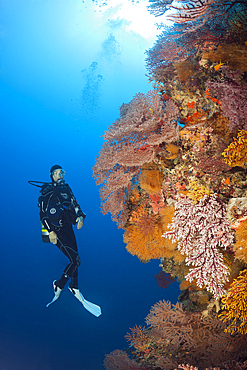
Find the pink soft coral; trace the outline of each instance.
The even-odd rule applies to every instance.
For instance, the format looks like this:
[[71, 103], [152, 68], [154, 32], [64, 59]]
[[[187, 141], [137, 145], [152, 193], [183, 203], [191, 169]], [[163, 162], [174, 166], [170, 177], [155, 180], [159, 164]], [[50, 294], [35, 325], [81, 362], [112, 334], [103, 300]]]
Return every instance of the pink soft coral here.
[[175, 204], [175, 215], [173, 221], [170, 225], [171, 231], [167, 232], [162, 236], [172, 238], [173, 242], [178, 241], [178, 248], [182, 254], [187, 256], [185, 260], [186, 264], [194, 266], [185, 278], [191, 282], [196, 279], [198, 287], [205, 287], [217, 298], [221, 297], [224, 293], [223, 285], [228, 281], [229, 270], [223, 263], [223, 256], [218, 247], [225, 249], [233, 242], [233, 235], [231, 230], [229, 221], [225, 217], [226, 212], [224, 204], [218, 199], [216, 195], [210, 196], [205, 195], [196, 205], [187, 197], [182, 198]]

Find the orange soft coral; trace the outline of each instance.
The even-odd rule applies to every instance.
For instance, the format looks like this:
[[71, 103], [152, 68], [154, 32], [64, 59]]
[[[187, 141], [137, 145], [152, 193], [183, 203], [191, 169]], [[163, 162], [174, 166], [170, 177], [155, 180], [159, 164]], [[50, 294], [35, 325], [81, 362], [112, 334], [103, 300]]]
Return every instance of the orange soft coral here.
[[[170, 258], [172, 257], [175, 262], [179, 264], [185, 260], [185, 256], [180, 253], [177, 249], [177, 243], [168, 238], [166, 238], [165, 245], [165, 247], [163, 257], [166, 258]], [[159, 211], [159, 212], [162, 224], [164, 230], [168, 231], [168, 225], [171, 223], [174, 216], [174, 207], [172, 206], [167, 206], [163, 208]]]
[[178, 154], [179, 154], [179, 150], [180, 148], [178, 146], [171, 143], [168, 143], [166, 146], [166, 150], [168, 153], [168, 155], [165, 155], [165, 158], [169, 159], [173, 159], [177, 158]]
[[167, 226], [174, 214], [174, 206], [161, 208], [159, 215], [155, 215], [144, 213], [144, 208], [141, 209], [141, 212], [137, 212], [131, 222], [126, 228], [124, 235], [124, 241], [127, 245], [126, 248], [132, 255], [136, 255], [141, 261], [146, 262], [152, 259], [157, 259], [165, 257], [169, 258], [175, 255], [178, 260], [180, 257], [180, 252], [176, 251], [176, 243], [172, 243], [172, 241], [168, 239], [164, 240], [161, 236], [167, 230]]
[[159, 170], [157, 165], [150, 163], [148, 163], [143, 166], [142, 166], [140, 178], [140, 184], [141, 188], [151, 195], [153, 194], [160, 193], [161, 188], [163, 179], [163, 175], [161, 171]]
[[165, 244], [161, 237], [162, 233], [162, 225], [160, 221], [157, 216], [149, 215], [144, 215], [139, 218], [138, 222], [136, 222], [127, 226], [124, 235], [124, 241], [127, 245], [126, 248], [132, 255], [136, 255], [141, 261], [146, 262], [152, 259], [158, 259], [162, 257], [164, 253], [164, 246]]

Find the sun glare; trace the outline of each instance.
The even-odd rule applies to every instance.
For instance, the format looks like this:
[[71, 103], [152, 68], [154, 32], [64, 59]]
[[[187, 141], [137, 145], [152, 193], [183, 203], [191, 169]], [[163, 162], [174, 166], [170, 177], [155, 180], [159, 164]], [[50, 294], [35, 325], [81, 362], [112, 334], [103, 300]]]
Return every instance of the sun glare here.
[[152, 41], [161, 32], [157, 28], [156, 23], [161, 22], [155, 16], [151, 15], [147, 9], [149, 2], [146, 0], [141, 1], [135, 4], [130, 1], [126, 0], [110, 0], [106, 3], [99, 1], [95, 5], [95, 10], [104, 14], [107, 15], [108, 19], [114, 20], [121, 19], [125, 19], [125, 27], [126, 31], [131, 31], [138, 34], [144, 38], [148, 41]]

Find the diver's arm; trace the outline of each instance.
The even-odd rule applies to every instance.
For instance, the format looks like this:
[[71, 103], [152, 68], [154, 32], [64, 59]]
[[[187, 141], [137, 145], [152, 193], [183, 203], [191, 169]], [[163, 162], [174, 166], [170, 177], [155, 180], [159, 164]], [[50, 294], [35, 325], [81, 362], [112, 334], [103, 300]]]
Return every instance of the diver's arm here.
[[79, 229], [83, 226], [84, 222], [84, 217], [81, 216], [76, 219], [77, 225], [77, 229]]
[[83, 218], [83, 222], [86, 217], [86, 215], [82, 210], [73, 193], [71, 189], [67, 183], [68, 191], [69, 195], [70, 193], [71, 201], [70, 199], [71, 206], [72, 206], [77, 217], [78, 217], [76, 221], [77, 223], [78, 218]]
[[56, 244], [57, 244], [57, 234], [53, 231], [52, 230], [49, 234], [49, 239], [51, 243]]

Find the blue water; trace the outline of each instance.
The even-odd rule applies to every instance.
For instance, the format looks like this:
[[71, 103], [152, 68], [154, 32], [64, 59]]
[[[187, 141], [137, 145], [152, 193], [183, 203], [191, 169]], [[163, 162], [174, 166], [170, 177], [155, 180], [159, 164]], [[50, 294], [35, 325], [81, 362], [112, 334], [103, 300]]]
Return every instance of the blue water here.
[[[93, 2], [74, 0], [0, 0], [1, 42], [0, 101], [1, 137], [1, 222], [0, 275], [1, 280], [0, 301], [0, 370], [103, 370], [104, 355], [114, 350], [128, 347], [123, 335], [134, 325], [144, 325], [144, 319], [153, 304], [162, 299], [177, 301], [178, 287], [175, 283], [165, 290], [159, 287], [153, 276], [160, 271], [158, 259], [145, 265], [127, 252], [122, 239], [122, 232], [111, 220], [109, 215], [103, 216], [100, 212], [99, 190], [92, 176], [92, 168], [102, 144], [102, 134], [119, 115], [118, 107], [124, 102], [128, 103], [135, 93], [148, 91], [151, 87], [145, 76], [144, 51], [152, 46], [153, 40], [146, 40], [139, 35], [125, 31], [123, 20], [109, 21], [107, 17], [99, 17], [93, 8]], [[80, 288], [86, 299], [102, 306], [102, 316], [98, 318], [90, 315], [66, 288], [58, 301], [49, 307], [44, 306], [53, 298], [52, 281], [59, 277], [68, 261], [54, 245], [42, 243], [37, 202], [39, 189], [28, 185], [27, 180], [49, 181], [49, 168], [58, 162], [66, 171], [65, 180], [69, 183], [87, 217], [83, 229], [75, 231], [82, 263], [79, 272]]]

